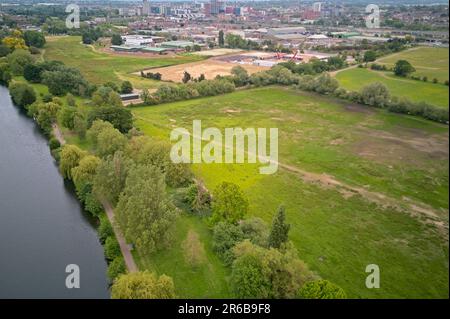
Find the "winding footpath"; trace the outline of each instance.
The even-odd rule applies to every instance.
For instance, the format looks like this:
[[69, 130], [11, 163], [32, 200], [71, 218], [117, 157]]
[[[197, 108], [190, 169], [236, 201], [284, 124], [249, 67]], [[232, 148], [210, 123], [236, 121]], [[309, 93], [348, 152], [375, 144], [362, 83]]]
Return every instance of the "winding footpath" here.
[[[114, 212], [112, 206], [108, 201], [105, 200], [101, 202], [103, 206], [107, 215], [108, 219], [111, 224], [122, 253], [128, 272], [137, 272], [138, 268], [136, 265], [132, 255], [130, 247], [127, 243], [121, 231], [118, 227], [114, 220]], [[52, 124], [54, 137], [59, 141], [61, 145], [64, 145], [66, 142], [61, 131], [57, 125], [58, 124]]]

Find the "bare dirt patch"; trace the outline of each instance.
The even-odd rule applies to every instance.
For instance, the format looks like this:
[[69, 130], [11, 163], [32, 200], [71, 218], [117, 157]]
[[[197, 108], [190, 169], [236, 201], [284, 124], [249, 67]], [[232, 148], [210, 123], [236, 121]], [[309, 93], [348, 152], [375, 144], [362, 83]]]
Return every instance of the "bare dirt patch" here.
[[144, 72], [149, 71], [156, 74], [158, 72], [162, 74], [162, 80], [165, 81], [182, 82], [183, 75], [186, 70], [192, 77], [197, 78], [203, 73], [206, 79], [214, 79], [218, 75], [225, 76], [231, 74], [231, 70], [234, 66], [239, 65], [246, 69], [250, 75], [251, 74], [268, 69], [269, 68], [248, 64], [241, 64], [243, 65], [232, 63], [219, 61], [212, 59], [208, 60], [166, 67], [154, 68], [150, 70], [144, 70]]

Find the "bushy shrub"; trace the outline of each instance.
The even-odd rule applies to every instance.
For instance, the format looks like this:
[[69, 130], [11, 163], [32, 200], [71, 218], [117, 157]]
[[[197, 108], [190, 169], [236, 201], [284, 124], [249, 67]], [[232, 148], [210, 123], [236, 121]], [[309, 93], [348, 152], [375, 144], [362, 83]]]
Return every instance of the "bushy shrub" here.
[[114, 235], [114, 232], [111, 224], [108, 219], [108, 218], [105, 213], [105, 215], [101, 215], [99, 219], [100, 221], [100, 223], [98, 229], [98, 233], [101, 243], [105, 243], [106, 239], [109, 237]]
[[305, 283], [299, 292], [299, 297], [305, 299], [346, 299], [347, 297], [345, 292], [343, 289], [327, 280], [315, 280], [317, 281], [312, 281]]
[[112, 260], [119, 256], [121, 256], [121, 252], [119, 244], [115, 237], [116, 236], [109, 236], [106, 240], [104, 245], [104, 249], [105, 255], [108, 260]]
[[107, 271], [108, 278], [112, 281], [114, 281], [119, 275], [124, 274], [127, 272], [126, 265], [124, 260], [122, 256], [117, 256], [109, 263]]

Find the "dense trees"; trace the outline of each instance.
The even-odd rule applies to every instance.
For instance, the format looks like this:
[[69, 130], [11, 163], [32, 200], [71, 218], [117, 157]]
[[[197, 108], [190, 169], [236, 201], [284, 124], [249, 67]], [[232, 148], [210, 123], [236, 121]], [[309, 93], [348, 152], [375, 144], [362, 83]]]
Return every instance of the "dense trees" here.
[[143, 272], [139, 272], [131, 273], [119, 276], [111, 287], [111, 297], [114, 299], [166, 299], [175, 298], [175, 291], [173, 281], [171, 278], [165, 275], [158, 277], [153, 273], [145, 271]]
[[164, 176], [157, 167], [150, 165], [145, 166], [141, 165], [137, 165], [129, 170], [124, 189], [120, 196], [116, 209], [116, 219], [128, 241], [135, 244], [138, 249], [149, 253], [159, 249], [167, 245], [171, 236], [170, 231], [178, 212], [169, 199], [165, 187]]
[[133, 124], [133, 120], [132, 115], [130, 110], [122, 107], [110, 106], [106, 106], [104, 107], [94, 108], [89, 112], [87, 122], [88, 120], [88, 126], [91, 126], [93, 122], [99, 120], [106, 121], [110, 123], [118, 130], [122, 133], [126, 133], [132, 128]]
[[212, 223], [216, 223], [221, 221], [225, 221], [231, 223], [236, 223], [240, 220], [247, 214], [248, 210], [248, 201], [239, 186], [235, 184], [227, 182], [223, 182], [217, 186], [213, 193], [212, 210], [212, 214], [211, 219]]
[[37, 64], [28, 64], [24, 66], [23, 72], [24, 78], [28, 81], [34, 83], [39, 83], [42, 81], [42, 77], [43, 67]]
[[27, 30], [29, 31], [25, 31], [23, 35], [24, 37], [25, 42], [27, 46], [32, 47], [40, 48], [44, 47], [44, 46], [46, 42], [45, 38], [42, 32]]
[[343, 299], [347, 298], [346, 294], [344, 290], [338, 286], [326, 280], [317, 280], [315, 281], [308, 282], [299, 290], [299, 297], [306, 299]]
[[165, 180], [168, 185], [172, 187], [177, 187], [184, 186], [190, 182], [192, 175], [188, 165], [184, 163], [174, 163], [170, 158], [170, 153], [171, 145], [169, 142], [154, 140], [146, 136], [139, 136], [131, 138], [127, 146], [126, 153], [136, 164], [157, 166], [165, 176]]
[[53, 70], [44, 71], [42, 75], [42, 83], [48, 86], [49, 90], [51, 94], [60, 96], [70, 92], [75, 95], [82, 95], [80, 96], [88, 95], [90, 90], [89, 85], [78, 70], [73, 68], [67, 67], [63, 65], [58, 66], [54, 66]]
[[371, 62], [375, 61], [377, 57], [377, 53], [375, 51], [369, 50], [364, 53], [363, 61], [367, 63], [367, 62]]
[[6, 57], [6, 60], [9, 65], [9, 68], [12, 74], [17, 75], [23, 75], [24, 69], [27, 64], [31, 64], [35, 61], [31, 55], [28, 51], [24, 50], [16, 49], [15, 51], [10, 54]]
[[25, 107], [35, 102], [36, 100], [36, 95], [34, 89], [30, 86], [24, 83], [14, 83], [9, 86], [10, 95], [15, 105], [22, 107]]
[[398, 60], [395, 65], [393, 70], [395, 74], [395, 75], [405, 77], [414, 72], [415, 72], [415, 68], [406, 60]]
[[268, 249], [254, 245], [250, 241], [246, 240], [234, 246], [233, 252], [236, 258], [232, 265], [231, 287], [237, 298], [296, 298], [299, 290], [307, 281], [313, 280], [316, 277], [301, 260], [297, 258], [296, 250], [291, 245], [282, 250], [271, 248]]
[[121, 35], [116, 33], [112, 35], [111, 42], [112, 45], [122, 45], [123, 43], [122, 37], [120, 36]]
[[60, 161], [59, 165], [60, 171], [64, 178], [72, 179], [72, 169], [79, 165], [81, 159], [87, 155], [87, 153], [78, 147], [74, 145], [67, 144], [62, 147], [60, 155]]

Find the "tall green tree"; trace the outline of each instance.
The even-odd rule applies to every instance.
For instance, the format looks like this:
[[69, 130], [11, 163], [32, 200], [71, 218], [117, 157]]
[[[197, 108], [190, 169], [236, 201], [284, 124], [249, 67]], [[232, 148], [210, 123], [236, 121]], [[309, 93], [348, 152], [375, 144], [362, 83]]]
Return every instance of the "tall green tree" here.
[[288, 241], [288, 236], [290, 225], [286, 223], [285, 216], [285, 209], [282, 205], [278, 210], [278, 211], [273, 220], [268, 240], [269, 247], [278, 248]]
[[166, 185], [164, 180], [164, 176], [157, 167], [149, 165], [140, 165], [131, 168], [128, 174], [125, 187], [119, 198], [116, 210], [116, 219], [128, 241], [135, 244], [138, 249], [150, 253], [164, 247], [170, 242], [171, 236], [171, 230], [177, 216], [177, 210], [170, 200], [166, 192]]
[[225, 39], [223, 30], [220, 30], [219, 32], [218, 43], [220, 47], [224, 47], [225, 43]]
[[78, 147], [70, 144], [65, 144], [62, 148], [60, 155], [60, 160], [59, 167], [63, 177], [68, 179], [72, 179], [72, 169], [78, 166], [82, 158], [88, 154], [82, 150]]

